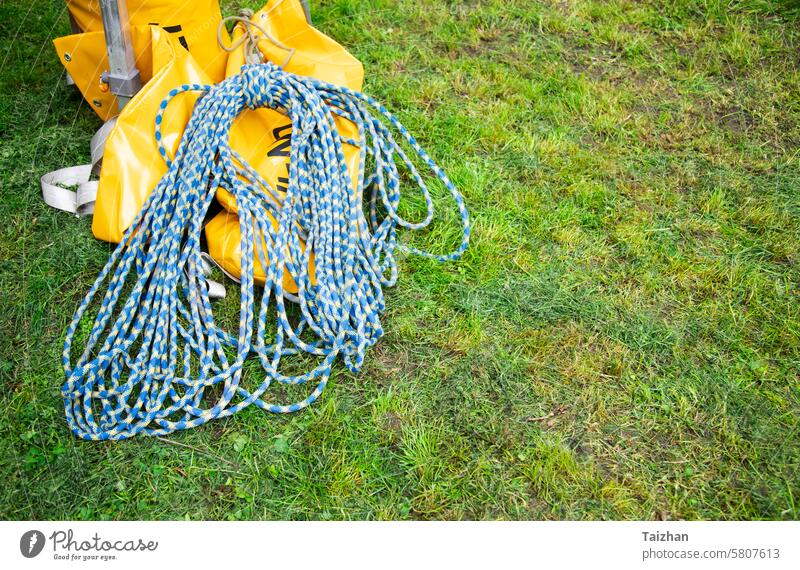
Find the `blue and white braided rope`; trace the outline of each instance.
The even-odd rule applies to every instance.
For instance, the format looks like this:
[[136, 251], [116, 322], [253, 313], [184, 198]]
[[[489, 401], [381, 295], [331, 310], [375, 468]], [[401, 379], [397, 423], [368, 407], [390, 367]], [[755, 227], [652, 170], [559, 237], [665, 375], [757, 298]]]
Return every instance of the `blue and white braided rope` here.
[[[86, 440], [126, 439], [136, 435], [163, 435], [234, 414], [252, 404], [274, 413], [294, 412], [312, 404], [324, 390], [335, 358], [341, 355], [349, 370], [358, 372], [368, 349], [384, 333], [379, 318], [385, 307], [383, 288], [397, 281], [397, 249], [443, 261], [458, 259], [467, 247], [470, 231], [468, 213], [461, 195], [443, 172], [392, 114], [367, 95], [310, 78], [289, 74], [270, 63], [244, 66], [241, 73], [213, 86], [187, 85], [171, 90], [156, 118], [155, 137], [170, 168], [152, 192], [78, 309], [67, 332], [61, 361], [67, 378], [62, 389], [67, 420], [74, 434]], [[215, 325], [200, 251], [203, 219], [220, 185], [236, 197], [241, 235], [241, 269], [240, 324], [235, 336]], [[284, 195], [270, 186], [228, 143], [231, 125], [244, 109], [274, 108], [291, 117], [292, 131], [288, 187]], [[463, 241], [452, 254], [438, 255], [396, 244], [396, 228], [424, 229], [433, 219], [433, 202], [421, 174], [385, 123], [406, 140], [432, 173], [442, 181], [454, 198], [463, 222]], [[161, 121], [170, 99], [186, 91], [202, 91], [174, 158], [168, 157], [162, 142]], [[395, 158], [399, 157], [423, 194], [428, 213], [422, 222], [408, 222], [398, 215], [401, 181]], [[315, 381], [316, 387], [306, 399], [286, 407], [262, 399], [273, 380], [290, 386]], [[92, 301], [107, 279], [108, 284], [79, 358], [72, 363], [72, 344]], [[288, 269], [297, 283], [301, 322], [294, 328], [287, 316], [282, 276]], [[285, 375], [279, 371], [282, 357], [304, 353], [320, 358], [320, 363], [303, 375]], [[263, 382], [252, 392], [242, 386], [244, 362], [255, 355], [266, 373]], [[357, 186], [354, 190], [341, 145], [354, 144], [360, 151]], [[358, 125], [358, 140], [342, 140], [334, 124], [333, 112]], [[255, 255], [267, 274], [260, 299], [253, 288]], [[267, 315], [273, 305], [277, 320], [274, 340], [267, 342]], [[310, 252], [314, 251], [316, 286], [308, 274]], [[372, 166], [365, 176], [368, 155]], [[279, 222], [274, 228], [268, 213]]]

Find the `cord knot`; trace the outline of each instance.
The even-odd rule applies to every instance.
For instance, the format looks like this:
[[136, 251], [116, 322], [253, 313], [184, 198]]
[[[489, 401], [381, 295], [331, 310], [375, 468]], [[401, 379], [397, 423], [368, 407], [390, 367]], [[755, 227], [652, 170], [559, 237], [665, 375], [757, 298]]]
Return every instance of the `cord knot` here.
[[282, 77], [280, 68], [270, 62], [259, 64], [244, 65], [240, 72], [242, 87], [242, 94], [245, 105], [251, 109], [268, 108], [286, 111], [289, 102], [286, 93], [286, 89], [282, 87]]

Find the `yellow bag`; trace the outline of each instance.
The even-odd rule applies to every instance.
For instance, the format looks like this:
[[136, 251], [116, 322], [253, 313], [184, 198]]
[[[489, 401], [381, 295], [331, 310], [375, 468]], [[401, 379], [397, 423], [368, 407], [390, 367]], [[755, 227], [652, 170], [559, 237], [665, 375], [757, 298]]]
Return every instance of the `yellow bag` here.
[[[130, 27], [156, 25], [173, 35], [182, 46], [191, 53], [213, 81], [218, 82], [224, 77], [226, 65], [226, 53], [218, 46], [217, 33], [221, 17], [218, 0], [126, 0]], [[74, 21], [83, 32], [101, 32], [99, 37], [103, 38], [103, 26], [99, 3], [97, 0], [67, 0], [67, 6]], [[99, 61], [87, 61], [86, 65], [98, 65]], [[101, 72], [108, 68], [106, 63], [105, 67], [96, 72], [98, 79]]]
[[[279, 65], [283, 65], [285, 70], [298, 75], [313, 77], [337, 85], [345, 86], [355, 90], [361, 90], [363, 82], [363, 65], [341, 45], [312, 26], [307, 20], [302, 6], [299, 0], [269, 0], [266, 5], [252, 16], [251, 20], [278, 42], [263, 38], [257, 45], [265, 59]], [[227, 69], [227, 76], [237, 72], [244, 62], [242, 52], [237, 52], [242, 55], [241, 59], [229, 58]], [[282, 44], [294, 51], [287, 63], [287, 51], [277, 44]]]
[[[148, 194], [168, 169], [155, 142], [153, 127], [158, 107], [172, 88], [187, 83], [212, 83], [192, 55], [181, 48], [175, 36], [151, 26], [149, 42], [146, 33], [138, 28], [132, 28], [134, 48], [145, 84], [121, 112], [107, 141], [96, 201], [92, 230], [97, 238], [118, 243], [142, 206]], [[250, 18], [265, 30], [273, 30], [289, 52], [264, 39], [257, 44], [265, 58], [276, 63], [286, 62], [285, 69], [293, 73], [308, 74], [358, 90], [363, 79], [363, 69], [360, 63], [341, 46], [308, 24], [299, 0], [279, 0]], [[246, 110], [236, 122], [230, 134], [231, 145], [277, 190], [281, 191], [288, 177], [291, 124], [287, 117], [271, 109]], [[234, 279], [240, 276], [240, 231], [234, 198], [222, 188], [216, 197], [226, 210], [208, 222], [205, 232], [210, 257]], [[175, 152], [198, 95], [190, 92], [174, 98], [166, 110], [162, 130], [167, 148]], [[246, 59], [243, 44], [228, 55], [227, 75], [237, 74]], [[358, 149], [345, 144], [343, 150], [355, 183], [358, 165]], [[336, 124], [344, 138], [357, 137], [357, 129], [351, 122], [337, 117]], [[297, 286], [287, 270], [283, 287], [290, 293], [297, 293]], [[256, 259], [255, 276], [257, 283], [263, 284], [265, 277], [261, 264]], [[241, 23], [234, 32], [234, 42], [245, 33]], [[84, 43], [70, 44], [70, 49], [80, 49]], [[313, 260], [308, 270], [313, 280]], [[56, 47], [65, 48], [67, 38]]]
[[[148, 28], [152, 37], [149, 42], [140, 45], [134, 38], [134, 50], [138, 53], [149, 50], [153, 68], [147, 70], [150, 79], [123, 109], [107, 139], [94, 211], [92, 230], [97, 239], [118, 243], [136, 216], [150, 192], [167, 171], [167, 166], [160, 154], [154, 136], [155, 118], [162, 100], [172, 88], [187, 83], [210, 84], [210, 79], [190, 54], [184, 50], [175, 38], [160, 28], [153, 26]], [[187, 92], [174, 99], [164, 114], [162, 126], [163, 142], [172, 153], [176, 152], [184, 129], [199, 93]], [[138, 33], [139, 41], [144, 37]]]

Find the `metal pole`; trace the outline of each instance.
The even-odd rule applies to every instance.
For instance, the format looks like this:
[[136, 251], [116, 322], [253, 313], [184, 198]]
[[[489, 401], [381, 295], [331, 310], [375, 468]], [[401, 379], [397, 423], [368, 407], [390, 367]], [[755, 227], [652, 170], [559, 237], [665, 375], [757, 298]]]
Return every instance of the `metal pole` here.
[[310, 10], [308, 4], [308, 0], [301, 0], [301, 4], [303, 8], [307, 21], [310, 25], [312, 23], [311, 20]]
[[142, 86], [139, 72], [135, 65], [127, 8], [125, 0], [100, 0], [100, 5], [102, 17], [110, 70], [102, 74], [102, 80], [107, 83], [111, 92], [116, 95], [121, 110]]

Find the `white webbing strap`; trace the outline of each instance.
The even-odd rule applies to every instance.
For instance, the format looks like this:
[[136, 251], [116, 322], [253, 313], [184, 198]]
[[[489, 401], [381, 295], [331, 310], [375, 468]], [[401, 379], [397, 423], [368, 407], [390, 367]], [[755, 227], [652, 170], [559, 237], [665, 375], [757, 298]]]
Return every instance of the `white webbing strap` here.
[[98, 185], [98, 181], [90, 179], [93, 174], [98, 175], [106, 141], [116, 122], [116, 117], [104, 123], [91, 139], [90, 147], [91, 155], [91, 164], [81, 165], [63, 168], [43, 175], [40, 180], [43, 200], [52, 207], [81, 216], [93, 214]]
[[[92, 172], [92, 164], [86, 164], [61, 169], [47, 173], [41, 177], [42, 196], [45, 202], [52, 207], [81, 216], [93, 214], [98, 182], [89, 180]], [[76, 191], [69, 189], [69, 187], [77, 187]]]

